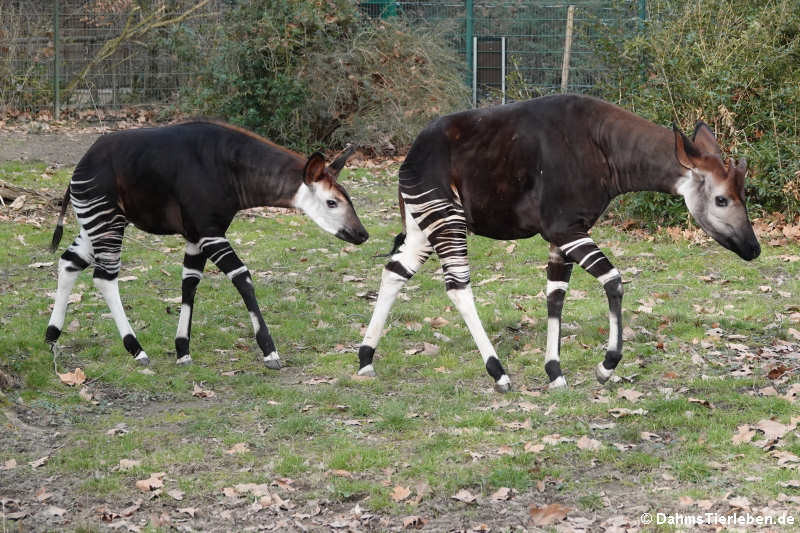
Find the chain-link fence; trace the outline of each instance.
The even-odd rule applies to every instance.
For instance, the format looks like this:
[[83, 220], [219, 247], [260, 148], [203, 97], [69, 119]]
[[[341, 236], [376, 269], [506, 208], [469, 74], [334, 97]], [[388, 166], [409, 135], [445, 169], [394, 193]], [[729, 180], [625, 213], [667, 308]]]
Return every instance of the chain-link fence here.
[[[179, 105], [181, 90], [193, 76], [198, 62], [184, 60], [182, 47], [191, 41], [193, 53], [197, 53], [197, 43], [208, 37], [226, 7], [241, 0], [43, 0], [0, 0], [0, 108], [39, 111], [143, 105]], [[605, 23], [635, 28], [644, 11], [644, 0], [574, 0], [570, 2], [528, 0], [500, 3], [477, 0], [368, 0], [359, 4], [365, 19], [398, 16], [426, 23], [447, 22], [450, 42], [463, 59], [466, 83], [475, 84], [475, 100], [518, 99], [556, 90], [565, 82], [567, 91], [589, 92], [604, 70], [593, 55], [591, 41]], [[565, 70], [565, 45], [570, 41], [568, 66]]]

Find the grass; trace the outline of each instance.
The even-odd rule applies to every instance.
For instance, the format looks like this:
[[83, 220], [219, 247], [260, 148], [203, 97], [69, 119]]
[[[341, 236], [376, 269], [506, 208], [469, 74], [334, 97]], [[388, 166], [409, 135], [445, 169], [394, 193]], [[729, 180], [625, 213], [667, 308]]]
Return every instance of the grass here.
[[[765, 376], [773, 365], [789, 360], [771, 355], [782, 340], [798, 351], [789, 316], [800, 292], [800, 262], [782, 262], [777, 256], [798, 253], [797, 245], [767, 246], [759, 260], [747, 264], [716, 245], [673, 241], [663, 232], [641, 236], [601, 224], [592, 233], [626, 278], [623, 321], [633, 332], [617, 374], [624, 379], [601, 388], [594, 380], [593, 367], [602, 357], [607, 336], [607, 305], [601, 288], [588, 274], [575, 270], [565, 306], [562, 359], [570, 389], [549, 394], [541, 361], [546, 336], [545, 273], [547, 247], [540, 237], [519, 241], [511, 254], [507, 242], [470, 237], [469, 246], [478, 312], [512, 378], [516, 391], [504, 396], [495, 394], [467, 328], [446, 297], [435, 257], [408, 284], [394, 308], [376, 356], [377, 381], [354, 379], [357, 347], [373, 306], [369, 291], [377, 291], [383, 260], [372, 257], [388, 250], [398, 229], [394, 169], [386, 171], [353, 170], [342, 179], [373, 238], [361, 247], [349, 246], [322, 232], [302, 215], [247, 213], [238, 216], [227, 235], [253, 274], [262, 310], [287, 367], [276, 373], [263, 368], [243, 304], [227, 278], [210, 266], [198, 290], [189, 367], [174, 366], [173, 337], [177, 321], [182, 241], [128, 229], [123, 256], [121, 291], [130, 320], [152, 361], [153, 374], [142, 374], [124, 348], [87, 273], [78, 279], [79, 301], [69, 307], [59, 358], [54, 359], [42, 341], [56, 280], [54, 265], [40, 268], [28, 265], [58, 261], [47, 249], [56, 213], [31, 213], [26, 224], [0, 218], [0, 238], [5, 244], [0, 261], [0, 368], [18, 377], [22, 386], [4, 392], [0, 407], [14, 410], [27, 424], [48, 426], [49, 438], [34, 438], [18, 428], [1, 439], [0, 465], [12, 458], [22, 467], [2, 473], [14, 498], [29, 499], [39, 485], [58, 486], [58, 506], [74, 508], [89, 531], [100, 523], [78, 503], [119, 505], [141, 496], [134, 482], [160, 470], [167, 473], [166, 488], [185, 491], [182, 502], [162, 498], [159, 510], [198, 505], [208, 510], [203, 526], [214, 528], [225, 487], [291, 478], [294, 491], [274, 484], [276, 491], [302, 508], [322, 499], [343, 510], [357, 504], [397, 525], [405, 515], [448, 516], [467, 527], [484, 514], [449, 498], [466, 487], [485, 504], [498, 487], [515, 489], [506, 514], [494, 515], [495, 526], [524, 522], [528, 504], [565, 503], [577, 515], [606, 517], [622, 513], [634, 520], [637, 509], [676, 510], [679, 496], [721, 500], [730, 492], [764, 504], [788, 490], [778, 484], [798, 477], [759, 447], [730, 441], [739, 426], [770, 418], [787, 424], [798, 407], [783, 398], [757, 394], [769, 384], [782, 393], [797, 374], [772, 381]], [[70, 173], [30, 163], [0, 164], [0, 179], [32, 187], [63, 191]], [[98, 405], [88, 403], [59, 381], [53, 366], [60, 372], [83, 367]], [[412, 487], [424, 482], [430, 488], [417, 505], [391, 499], [394, 486]], [[565, 440], [532, 453], [524, 448], [556, 433]], [[617, 407], [646, 409], [647, 414], [613, 418], [608, 410]], [[600, 450], [581, 450], [575, 443], [584, 435], [601, 442]], [[800, 454], [800, 439], [790, 431], [781, 448]], [[408, 354], [424, 342], [438, 345], [438, 355]], [[616, 395], [622, 388], [645, 393], [635, 404]], [[212, 399], [192, 397], [194, 383], [216, 392]], [[120, 471], [120, 459], [142, 460], [134, 470]], [[34, 471], [25, 464], [46, 454], [50, 461]], [[126, 423], [129, 432], [120, 436], [106, 434], [117, 423]], [[435, 329], [426, 320], [440, 316], [450, 323]], [[225, 453], [242, 441], [249, 446], [244, 454]], [[62, 248], [77, 229], [69, 218]], [[713, 410], [689, 399], [710, 401]], [[746, 344], [747, 353], [729, 346]], [[706, 334], [719, 327], [723, 336]]]

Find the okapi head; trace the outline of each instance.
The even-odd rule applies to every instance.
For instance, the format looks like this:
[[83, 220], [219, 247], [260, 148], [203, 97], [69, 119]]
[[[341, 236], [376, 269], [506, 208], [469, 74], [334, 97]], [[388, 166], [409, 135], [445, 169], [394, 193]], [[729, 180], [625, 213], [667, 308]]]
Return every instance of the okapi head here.
[[748, 261], [760, 256], [760, 247], [748, 216], [745, 201], [744, 183], [747, 170], [747, 161], [741, 158], [736, 164], [731, 157], [726, 164], [722, 158], [721, 150], [710, 128], [703, 121], [698, 121], [691, 141], [673, 124], [676, 157], [686, 171], [678, 183], [677, 192], [683, 196], [690, 213], [703, 230], [724, 247], [736, 253], [742, 258]]
[[356, 244], [360, 244], [366, 241], [369, 236], [367, 231], [362, 224], [345, 189], [337, 182], [337, 178], [345, 163], [354, 151], [352, 147], [348, 147], [327, 167], [323, 155], [318, 152], [311, 155], [305, 165], [303, 172], [303, 181], [295, 197], [295, 206], [301, 209], [315, 222], [323, 229], [343, 240]]

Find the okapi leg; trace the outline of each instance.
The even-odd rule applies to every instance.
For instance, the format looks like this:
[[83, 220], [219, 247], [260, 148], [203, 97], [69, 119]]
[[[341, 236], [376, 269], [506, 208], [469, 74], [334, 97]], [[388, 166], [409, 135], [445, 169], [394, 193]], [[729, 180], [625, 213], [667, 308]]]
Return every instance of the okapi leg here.
[[375, 351], [391, 308], [400, 290], [429, 257], [433, 250], [428, 240], [408, 211], [406, 211], [406, 233], [404, 242], [386, 265], [383, 271], [379, 292], [374, 311], [359, 350], [359, 366], [358, 375], [365, 376], [375, 376], [373, 361]]
[[237, 256], [226, 238], [222, 237], [207, 237], [200, 239], [199, 244], [202, 254], [213, 262], [220, 268], [232, 282], [240, 294], [250, 315], [257, 342], [263, 354], [263, 361], [267, 367], [276, 370], [281, 368], [280, 358], [276, 350], [275, 345], [260, 311], [256, 298], [251, 276], [247, 268]]
[[118, 274], [120, 270], [120, 257], [123, 234], [126, 223], [123, 219], [114, 219], [101, 227], [103, 231], [99, 237], [92, 240], [95, 256], [95, 268], [93, 277], [94, 285], [103, 296], [110, 310], [126, 350], [134, 357], [137, 362], [143, 365], [149, 365], [149, 357], [142, 348], [127, 318], [120, 296], [118, 284]]
[[510, 379], [503, 368], [478, 316], [470, 283], [470, 270], [467, 255], [467, 228], [463, 208], [446, 200], [432, 200], [426, 202], [414, 215], [419, 221], [422, 228], [440, 259], [444, 275], [446, 291], [449, 297], [461, 314], [480, 352], [487, 371], [495, 381], [495, 390], [499, 392], [508, 392], [511, 387]]
[[62, 331], [69, 299], [76, 280], [80, 272], [89, 266], [93, 259], [92, 245], [83, 229], [80, 234], [61, 256], [58, 267], [58, 284], [53, 308], [46, 332], [45, 337], [46, 342], [54, 346]]
[[594, 276], [603, 286], [609, 302], [609, 338], [605, 360], [596, 366], [596, 377], [600, 383], [605, 383], [612, 375], [622, 356], [622, 339], [621, 308], [623, 293], [623, 287], [620, 273], [599, 249], [592, 239], [587, 237], [583, 237], [559, 246], [568, 258], [576, 262], [585, 270]]
[[175, 343], [178, 365], [190, 364], [192, 360], [189, 350], [191, 329], [195, 295], [197, 287], [202, 278], [206, 261], [206, 257], [195, 243], [187, 242], [185, 251], [182, 274], [182, 301]]
[[547, 332], [547, 341], [545, 359], [545, 370], [549, 378], [549, 388], [553, 389], [566, 386], [566, 381], [562, 374], [560, 363], [560, 337], [562, 309], [573, 266], [573, 262], [567, 258], [557, 246], [551, 244], [549, 259], [547, 267], [547, 278], [546, 291], [548, 315]]

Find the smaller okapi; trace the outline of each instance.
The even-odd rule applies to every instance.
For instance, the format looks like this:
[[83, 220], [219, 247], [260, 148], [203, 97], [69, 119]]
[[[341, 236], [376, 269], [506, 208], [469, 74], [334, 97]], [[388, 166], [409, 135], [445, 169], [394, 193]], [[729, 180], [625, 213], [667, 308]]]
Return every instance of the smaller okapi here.
[[350, 243], [361, 244], [369, 238], [346, 191], [336, 179], [353, 149], [348, 149], [328, 166], [319, 152], [307, 157], [278, 146], [247, 130], [218, 122], [197, 121], [168, 126], [117, 132], [101, 137], [80, 160], [68, 185], [52, 243], [53, 252], [62, 238], [64, 214], [71, 201], [81, 229], [78, 237], [60, 257], [55, 302], [46, 332], [46, 342], [54, 345], [62, 331], [68, 299], [79, 272], [93, 264], [93, 281], [110, 309], [126, 350], [142, 365], [150, 362], [128, 321], [118, 292], [118, 277], [124, 229], [130, 223], [152, 234], [181, 234], [186, 241], [182, 278], [182, 302], [175, 342], [178, 364], [190, 364], [189, 344], [194, 297], [207, 260], [211, 260], [231, 280], [245, 303], [266, 366], [278, 370], [282, 364], [257, 302], [250, 273], [224, 236], [237, 211], [258, 206], [293, 207], [301, 209], [321, 228]]
[[620, 360], [622, 352], [621, 306], [623, 291], [621, 275], [587, 234], [613, 197], [627, 192], [649, 190], [682, 195], [693, 218], [716, 241], [748, 261], [758, 257], [761, 250], [746, 212], [744, 186], [746, 160], [724, 162], [716, 139], [706, 124], [698, 122], [691, 141], [673, 125], [673, 132], [599, 99], [574, 95], [556, 95], [518, 103], [451, 114], [433, 121], [417, 138], [399, 170], [399, 204], [405, 232], [398, 235], [383, 274], [375, 309], [359, 351], [359, 375], [374, 375], [373, 356], [392, 305], [399, 291], [435, 250], [440, 259], [448, 295], [466, 322], [499, 393], [510, 390], [510, 382], [480, 321], [473, 301], [467, 252], [467, 231], [494, 239], [521, 239], [540, 234], [550, 245], [546, 287], [548, 318], [545, 366], [550, 388], [567, 386], [559, 362], [561, 312], [573, 265], [577, 263], [603, 285], [609, 304], [609, 338], [605, 359], [595, 367], [597, 380], [607, 382]]

